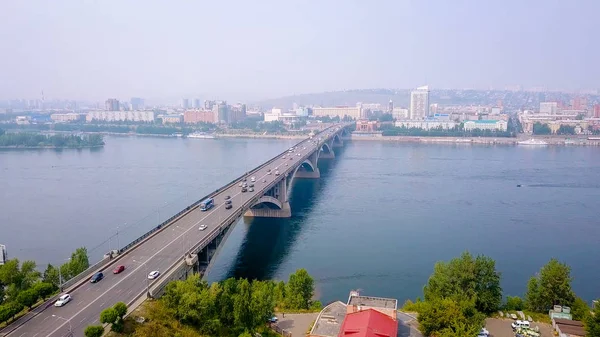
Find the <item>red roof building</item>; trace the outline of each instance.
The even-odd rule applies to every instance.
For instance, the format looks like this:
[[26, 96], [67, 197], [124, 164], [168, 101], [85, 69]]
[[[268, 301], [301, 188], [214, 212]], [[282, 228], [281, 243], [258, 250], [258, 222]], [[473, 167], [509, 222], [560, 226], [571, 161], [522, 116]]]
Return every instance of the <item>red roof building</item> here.
[[397, 336], [398, 322], [385, 314], [373, 309], [367, 309], [367, 310], [350, 313], [345, 318], [339, 333], [338, 337], [393, 337]]

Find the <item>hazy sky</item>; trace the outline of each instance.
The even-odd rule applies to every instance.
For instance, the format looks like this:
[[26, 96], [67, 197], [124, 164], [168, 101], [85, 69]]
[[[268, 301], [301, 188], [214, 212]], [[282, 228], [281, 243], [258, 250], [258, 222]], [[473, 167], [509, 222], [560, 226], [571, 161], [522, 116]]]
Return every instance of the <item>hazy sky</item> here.
[[428, 83], [431, 87], [458, 88], [503, 88], [509, 85], [538, 86], [569, 89], [600, 88], [600, 0], [470, 0], [409, 1], [259, 0], [253, 1], [193, 0], [95, 0], [1, 0], [0, 5], [0, 98], [38, 98], [43, 89], [47, 98], [70, 98], [102, 100], [108, 97], [126, 98], [137, 96], [148, 98], [209, 97], [232, 100], [269, 98], [294, 94], [360, 88], [410, 88]]

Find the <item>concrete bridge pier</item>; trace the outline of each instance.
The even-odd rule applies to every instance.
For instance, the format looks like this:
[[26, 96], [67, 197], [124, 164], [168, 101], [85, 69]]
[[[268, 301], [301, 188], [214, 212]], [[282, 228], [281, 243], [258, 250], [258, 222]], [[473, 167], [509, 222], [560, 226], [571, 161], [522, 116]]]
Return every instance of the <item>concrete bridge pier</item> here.
[[245, 212], [244, 217], [257, 217], [280, 218], [287, 218], [291, 217], [291, 209], [287, 194], [287, 177], [281, 177], [283, 178], [262, 196]]
[[313, 170], [314, 171], [302, 170], [298, 170], [295, 175], [295, 178], [310, 179], [316, 179], [320, 178], [320, 171], [318, 167]]
[[317, 164], [319, 157], [319, 151], [314, 151], [296, 170], [291, 176], [286, 179], [290, 180], [296, 178], [307, 179], [316, 179], [320, 178], [320, 171]]
[[334, 154], [333, 150], [329, 150], [329, 152], [322, 151], [319, 156], [319, 159], [333, 159], [335, 158], [335, 154]]

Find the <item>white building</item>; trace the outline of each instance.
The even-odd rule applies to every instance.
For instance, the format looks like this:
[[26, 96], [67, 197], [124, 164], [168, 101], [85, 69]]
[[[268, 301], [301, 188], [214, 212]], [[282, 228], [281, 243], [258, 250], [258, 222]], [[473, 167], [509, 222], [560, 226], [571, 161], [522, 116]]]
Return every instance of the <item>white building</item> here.
[[337, 116], [341, 118], [347, 116], [354, 119], [360, 119], [362, 116], [361, 111], [361, 107], [318, 107], [313, 109], [313, 116], [318, 117], [325, 117], [323, 116], [335, 117]]
[[394, 107], [392, 111], [392, 117], [397, 120], [405, 119], [409, 119], [409, 110], [405, 108], [395, 107]]
[[85, 115], [84, 115], [77, 113], [56, 113], [50, 115], [51, 120], [55, 121], [56, 122], [67, 122], [83, 120], [85, 119]]
[[426, 130], [441, 128], [444, 129], [452, 129], [458, 125], [456, 122], [449, 120], [400, 120], [395, 122], [395, 127], [416, 128]]
[[544, 114], [548, 114], [552, 115], [557, 114], [558, 110], [558, 103], [556, 102], [540, 102], [540, 113]]
[[413, 120], [423, 119], [429, 116], [429, 90], [428, 86], [422, 86], [411, 92], [410, 105], [410, 119]]
[[153, 122], [155, 118], [154, 111], [89, 111], [86, 117], [86, 122], [99, 121], [123, 121], [146, 122]]
[[482, 130], [503, 131], [507, 131], [507, 122], [503, 120], [477, 120], [473, 121], [468, 121], [464, 122], [464, 131], [471, 131], [477, 129]]

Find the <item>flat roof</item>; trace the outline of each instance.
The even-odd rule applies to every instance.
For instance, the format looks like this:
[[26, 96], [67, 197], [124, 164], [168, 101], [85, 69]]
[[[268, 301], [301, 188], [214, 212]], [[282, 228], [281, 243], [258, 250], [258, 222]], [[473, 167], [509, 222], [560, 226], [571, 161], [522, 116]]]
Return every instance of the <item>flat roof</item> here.
[[397, 300], [395, 299], [377, 297], [363, 296], [356, 296], [353, 295], [349, 297], [348, 305], [375, 307], [378, 308], [397, 309]]
[[340, 331], [343, 322], [346, 316], [347, 306], [339, 300], [328, 305], [320, 312], [309, 335], [329, 337], [337, 337]]

